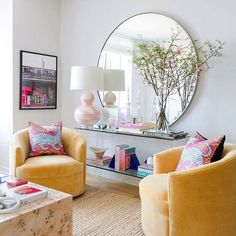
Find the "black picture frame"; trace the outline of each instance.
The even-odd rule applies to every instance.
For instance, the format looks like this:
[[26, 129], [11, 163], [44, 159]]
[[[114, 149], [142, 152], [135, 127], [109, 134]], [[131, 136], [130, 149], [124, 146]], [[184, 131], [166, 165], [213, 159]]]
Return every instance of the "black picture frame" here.
[[36, 110], [53, 109], [57, 109], [57, 71], [58, 57], [54, 55], [44, 54], [40, 53], [21, 50], [20, 53], [20, 82], [19, 105], [19, 110]]

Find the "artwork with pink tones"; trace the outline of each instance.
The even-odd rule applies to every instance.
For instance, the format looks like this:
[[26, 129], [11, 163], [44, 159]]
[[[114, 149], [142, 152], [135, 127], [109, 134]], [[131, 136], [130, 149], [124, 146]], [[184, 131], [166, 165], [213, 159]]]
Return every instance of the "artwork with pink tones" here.
[[56, 109], [57, 103], [57, 56], [36, 53], [32, 52], [22, 51], [20, 53], [20, 110], [45, 109]]

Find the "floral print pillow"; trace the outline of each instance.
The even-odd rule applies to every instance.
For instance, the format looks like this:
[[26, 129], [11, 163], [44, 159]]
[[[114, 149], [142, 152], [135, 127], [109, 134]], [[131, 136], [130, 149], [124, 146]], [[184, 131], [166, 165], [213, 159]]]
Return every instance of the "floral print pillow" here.
[[62, 136], [61, 138], [62, 132], [62, 122], [59, 122], [56, 124], [46, 128], [34, 123], [30, 122], [29, 123], [29, 129], [30, 149], [30, 155], [31, 157], [35, 156], [46, 155], [52, 154], [50, 155], [61, 155], [65, 154], [62, 142]]
[[176, 171], [188, 170], [193, 168], [199, 166], [210, 163], [211, 162], [213, 157], [215, 158], [215, 154], [220, 155], [222, 154], [223, 148], [222, 149], [220, 154], [219, 152], [225, 140], [225, 136], [222, 136], [218, 138], [214, 139], [207, 139], [201, 135], [197, 132], [194, 137], [191, 138], [185, 146], [181, 156], [180, 161], [176, 169]]

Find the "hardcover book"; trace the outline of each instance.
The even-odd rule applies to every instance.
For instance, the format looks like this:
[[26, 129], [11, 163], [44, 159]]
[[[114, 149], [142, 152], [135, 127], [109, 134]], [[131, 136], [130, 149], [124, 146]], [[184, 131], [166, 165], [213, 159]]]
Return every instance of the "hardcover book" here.
[[120, 150], [124, 148], [128, 148], [129, 146], [130, 145], [123, 144], [121, 145], [117, 145], [115, 149], [115, 169], [119, 170], [120, 168]]
[[126, 148], [121, 148], [119, 154], [119, 170], [125, 170], [130, 168], [131, 160], [131, 155], [134, 154], [135, 154], [135, 147], [128, 147]]
[[20, 200], [21, 201], [21, 205], [24, 205], [31, 202], [48, 196], [48, 192], [46, 189], [40, 188], [30, 184], [26, 184], [24, 185], [23, 185], [9, 189], [6, 192], [6, 196], [13, 197], [14, 197]]
[[107, 165], [112, 159], [112, 157], [108, 156], [103, 156], [102, 158], [98, 158], [94, 156], [90, 156], [92, 157], [87, 157], [87, 162], [91, 164], [102, 165], [100, 166]]
[[7, 182], [7, 187], [10, 188], [16, 187], [24, 184], [27, 184], [28, 182], [27, 180], [18, 178], [11, 178], [5, 182]]
[[144, 163], [142, 164], [137, 168], [139, 169], [142, 170], [140, 169], [149, 170], [153, 170], [153, 165], [151, 164]]
[[149, 175], [152, 175], [153, 173], [153, 165], [144, 163], [142, 165], [138, 166], [138, 170], [137, 175], [140, 177], [145, 177]]
[[152, 175], [152, 173], [148, 173], [140, 171], [137, 171], [137, 176], [141, 177], [145, 177], [151, 175]]

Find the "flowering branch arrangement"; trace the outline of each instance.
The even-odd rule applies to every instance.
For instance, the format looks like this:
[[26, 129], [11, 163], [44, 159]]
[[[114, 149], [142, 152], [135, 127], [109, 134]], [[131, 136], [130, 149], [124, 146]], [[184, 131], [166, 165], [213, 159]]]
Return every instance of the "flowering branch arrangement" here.
[[195, 89], [198, 78], [200, 73], [209, 69], [210, 68], [209, 61], [212, 58], [221, 56], [221, 51], [223, 48], [223, 42], [216, 40], [214, 43], [210, 42], [205, 42], [199, 46], [197, 41], [192, 41], [189, 37], [185, 38], [181, 38], [182, 30], [178, 26], [175, 32], [172, 29], [172, 34], [169, 41], [158, 42], [158, 41], [147, 42], [143, 40], [137, 41], [133, 53], [133, 62], [146, 84], [152, 87], [157, 97], [160, 110], [159, 121], [157, 119], [157, 127], [160, 129], [166, 129], [168, 124], [164, 124], [163, 120], [167, 120], [165, 114], [166, 107], [169, 96], [177, 93], [180, 99], [182, 112], [186, 108], [190, 100]]

